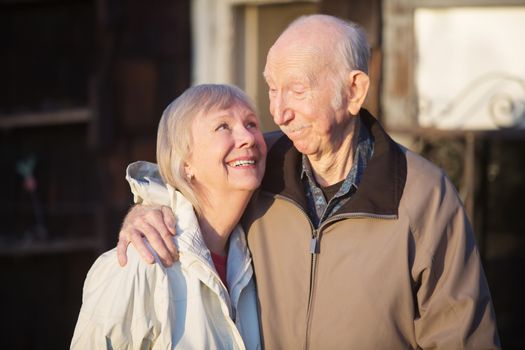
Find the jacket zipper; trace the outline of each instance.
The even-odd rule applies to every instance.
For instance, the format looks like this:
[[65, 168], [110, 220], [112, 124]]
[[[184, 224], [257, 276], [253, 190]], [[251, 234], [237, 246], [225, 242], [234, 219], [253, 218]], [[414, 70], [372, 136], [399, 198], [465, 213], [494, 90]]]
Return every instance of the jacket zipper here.
[[390, 220], [397, 219], [397, 215], [389, 215], [366, 213], [350, 213], [334, 215], [323, 223], [316, 230], [310, 218], [304, 209], [297, 202], [290, 198], [277, 194], [271, 194], [271, 195], [284, 200], [296, 206], [305, 216], [308, 220], [312, 234], [310, 241], [310, 253], [312, 256], [310, 270], [310, 289], [308, 293], [308, 305], [306, 313], [306, 331], [304, 345], [305, 350], [309, 350], [309, 344], [312, 307], [314, 300], [315, 284], [317, 272], [318, 256], [321, 250], [321, 245], [320, 234], [322, 229], [333, 222], [350, 218], [370, 218], [384, 220]]
[[306, 326], [304, 344], [304, 349], [308, 349], [309, 346], [308, 341], [309, 337], [310, 317], [311, 309], [313, 298], [315, 282], [317, 262], [317, 255], [319, 254], [320, 248], [319, 229], [315, 229], [312, 222], [304, 209], [297, 202], [290, 198], [280, 195], [275, 195], [275, 196], [288, 202], [292, 204], [298, 208], [304, 215], [309, 223], [312, 234], [310, 243], [311, 265], [310, 279], [308, 300], [306, 322]]
[[[232, 291], [237, 288], [239, 291], [234, 301], [232, 294], [228, 293], [230, 297], [231, 306], [232, 311], [233, 319], [237, 324], [238, 317], [237, 319], [237, 308], [240, 296], [245, 288], [248, 284], [250, 280], [253, 275], [253, 272], [247, 276], [247, 271], [251, 266], [251, 259], [244, 262], [244, 267], [243, 265], [242, 271], [237, 278], [230, 287], [230, 291], [234, 292]], [[243, 285], [240, 285], [242, 281]]]
[[316, 276], [318, 257], [320, 253], [320, 233], [323, 228], [334, 222], [350, 218], [363, 218], [388, 219], [394, 219], [398, 217], [395, 215], [385, 215], [365, 213], [348, 213], [346, 214], [341, 214], [335, 215], [324, 222], [318, 228], [313, 230], [313, 234], [310, 248], [310, 252], [312, 256], [311, 266], [310, 287], [310, 291], [308, 303], [306, 333], [305, 350], [309, 350], [309, 339], [311, 323], [311, 316], [314, 299]]
[[363, 212], [359, 212], [357, 213], [352, 213], [338, 214], [333, 216], [324, 222], [321, 226], [325, 226], [329, 223], [330, 223], [344, 219], [349, 218], [371, 218], [384, 220], [388, 220], [397, 219], [399, 215], [392, 214], [388, 215], [382, 214], [375, 214]]
[[309, 350], [309, 340], [311, 321], [312, 306], [314, 299], [315, 286], [317, 265], [318, 261], [318, 256], [320, 253], [320, 231], [329, 224], [343, 219], [352, 218], [370, 218], [388, 220], [397, 219], [397, 215], [385, 215], [361, 212], [341, 214], [335, 215], [328, 219], [319, 226], [319, 228], [315, 229], [307, 213], [297, 202], [290, 198], [281, 195], [268, 193], [271, 195], [284, 200], [294, 205], [303, 213], [309, 222], [312, 234], [310, 245], [311, 263], [310, 284], [307, 310], [306, 325], [306, 329], [304, 345], [305, 350]]
[[311, 321], [311, 316], [315, 284], [317, 264], [317, 259], [319, 252], [320, 239], [319, 234], [319, 229], [314, 229], [311, 241], [310, 251], [311, 255], [311, 269], [310, 282], [308, 303], [307, 312], [306, 323], [305, 346], [305, 350], [309, 348], [309, 337]]

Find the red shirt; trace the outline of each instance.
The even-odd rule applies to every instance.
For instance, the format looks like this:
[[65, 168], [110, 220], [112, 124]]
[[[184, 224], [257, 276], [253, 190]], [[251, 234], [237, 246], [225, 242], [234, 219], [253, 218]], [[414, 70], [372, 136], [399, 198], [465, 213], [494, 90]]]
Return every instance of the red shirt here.
[[216, 270], [221, 280], [228, 289], [227, 280], [226, 282], [227, 261], [227, 256], [222, 256], [214, 253], [210, 251], [212, 259], [213, 262]]

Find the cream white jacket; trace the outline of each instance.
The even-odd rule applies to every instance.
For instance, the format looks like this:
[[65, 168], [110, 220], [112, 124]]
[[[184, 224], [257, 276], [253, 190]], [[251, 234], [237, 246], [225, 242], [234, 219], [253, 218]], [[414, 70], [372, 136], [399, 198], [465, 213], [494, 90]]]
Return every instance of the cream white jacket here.
[[230, 294], [221, 281], [213, 265], [210, 254], [202, 239], [198, 222], [190, 202], [171, 187], [167, 193], [164, 184], [156, 183], [159, 178], [156, 165], [145, 162], [135, 162], [127, 168], [127, 177], [136, 199], [142, 200], [145, 204], [152, 203], [170, 205], [177, 218], [177, 235], [175, 239], [180, 255], [180, 261], [171, 267], [165, 268], [156, 256], [155, 264], [146, 264], [131, 246], [128, 250], [128, 264], [123, 268], [119, 266], [115, 249], [107, 252], [98, 258], [88, 273], [83, 290], [83, 302], [70, 349], [261, 349], [255, 288], [250, 255], [243, 230], [239, 225], [231, 234], [227, 266], [227, 278]]

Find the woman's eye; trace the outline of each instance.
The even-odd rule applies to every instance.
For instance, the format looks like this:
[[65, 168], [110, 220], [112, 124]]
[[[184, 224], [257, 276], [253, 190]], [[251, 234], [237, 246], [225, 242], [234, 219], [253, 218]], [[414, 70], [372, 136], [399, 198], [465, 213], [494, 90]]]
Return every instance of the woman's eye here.
[[247, 128], [251, 129], [255, 128], [256, 130], [258, 126], [256, 122], [248, 122], [247, 124]]
[[228, 124], [224, 123], [220, 124], [215, 130], [216, 131], [224, 130], [228, 130], [229, 128]]

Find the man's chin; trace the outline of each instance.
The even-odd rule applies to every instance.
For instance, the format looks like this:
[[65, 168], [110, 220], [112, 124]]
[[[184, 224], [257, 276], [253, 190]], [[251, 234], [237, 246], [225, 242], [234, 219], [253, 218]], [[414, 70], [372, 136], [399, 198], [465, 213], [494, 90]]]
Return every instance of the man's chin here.
[[292, 140], [294, 147], [301, 153], [307, 155], [313, 153], [312, 150], [311, 145], [307, 142], [309, 141], [301, 140]]

